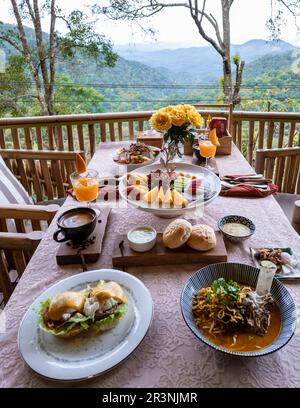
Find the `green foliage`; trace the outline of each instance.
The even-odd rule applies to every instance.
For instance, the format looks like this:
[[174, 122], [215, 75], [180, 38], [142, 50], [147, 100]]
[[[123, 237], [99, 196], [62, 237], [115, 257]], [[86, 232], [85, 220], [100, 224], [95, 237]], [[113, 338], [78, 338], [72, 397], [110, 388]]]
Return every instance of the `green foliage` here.
[[93, 88], [86, 87], [78, 85], [76, 86], [67, 75], [58, 74], [57, 77], [57, 83], [60, 85], [56, 85], [55, 100], [54, 106], [57, 114], [87, 113], [98, 113], [103, 111], [103, 103], [104, 99], [103, 95]]
[[26, 70], [26, 63], [22, 56], [13, 55], [9, 57], [4, 73], [0, 73], [0, 116], [22, 116], [27, 114], [28, 110], [28, 106], [24, 98], [28, 98], [28, 94], [30, 90], [29, 79]]
[[232, 60], [233, 64], [237, 66], [239, 66], [241, 59], [239, 54], [238, 53], [234, 55], [233, 54]]
[[94, 28], [94, 22], [89, 20], [87, 16], [80, 10], [74, 10], [67, 16], [61, 16], [66, 23], [69, 30], [66, 34], [62, 34], [56, 31], [55, 35], [56, 41], [56, 46], [62, 56], [72, 59], [80, 52], [80, 54], [92, 59], [93, 57], [99, 65], [113, 67], [119, 57], [113, 52], [111, 40], [109, 40], [103, 35], [97, 33]]

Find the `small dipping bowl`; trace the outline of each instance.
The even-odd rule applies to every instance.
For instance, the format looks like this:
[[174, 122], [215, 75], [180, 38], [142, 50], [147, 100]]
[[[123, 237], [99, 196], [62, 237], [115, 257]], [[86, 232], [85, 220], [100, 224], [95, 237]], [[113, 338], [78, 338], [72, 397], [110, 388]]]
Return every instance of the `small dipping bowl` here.
[[[236, 215], [231, 215], [223, 217], [219, 220], [218, 225], [218, 226], [220, 230], [227, 239], [233, 242], [239, 242], [243, 241], [247, 239], [252, 235], [254, 234], [256, 227], [255, 229], [255, 224], [249, 219], [245, 217]], [[241, 236], [235, 235], [224, 231], [224, 226], [229, 223], [235, 223], [243, 225], [249, 228], [249, 233], [245, 235]]]
[[157, 237], [157, 233], [155, 229], [151, 227], [145, 226], [141, 226], [131, 229], [127, 234], [127, 238], [131, 249], [137, 252], [146, 252], [152, 249], [154, 246], [156, 242]]

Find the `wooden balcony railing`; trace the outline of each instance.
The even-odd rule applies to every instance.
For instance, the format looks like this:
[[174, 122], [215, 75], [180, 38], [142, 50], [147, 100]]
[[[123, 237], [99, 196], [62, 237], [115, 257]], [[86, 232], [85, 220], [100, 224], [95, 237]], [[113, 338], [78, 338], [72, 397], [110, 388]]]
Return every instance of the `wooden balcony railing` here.
[[[97, 145], [101, 142], [124, 140], [132, 140], [136, 137], [137, 131], [149, 129], [148, 120], [153, 112], [149, 111], [139, 112], [107, 113], [72, 115], [45, 117], [0, 118], [0, 149], [29, 149], [71, 151], [78, 150], [84, 150], [87, 157], [91, 157], [94, 153]], [[295, 146], [300, 146], [300, 113], [262, 112], [254, 112], [234, 111], [233, 116], [233, 121], [231, 129], [233, 140], [252, 165], [256, 148], [271, 148]], [[220, 110], [199, 110], [203, 117], [212, 116], [227, 116], [228, 113]]]

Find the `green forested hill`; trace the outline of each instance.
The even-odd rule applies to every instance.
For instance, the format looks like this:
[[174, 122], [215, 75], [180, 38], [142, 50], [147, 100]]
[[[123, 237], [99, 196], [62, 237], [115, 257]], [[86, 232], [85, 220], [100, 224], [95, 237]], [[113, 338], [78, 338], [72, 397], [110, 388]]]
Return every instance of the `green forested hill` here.
[[[206, 47], [202, 48], [188, 48], [165, 53], [164, 58], [171, 57], [163, 69], [152, 65], [159, 65], [158, 56], [164, 54], [163, 51], [153, 53], [149, 52], [147, 57], [151, 66], [132, 60], [120, 57], [114, 68], [105, 68], [79, 55], [71, 62], [63, 61], [58, 62], [55, 100], [57, 113], [72, 113], [114, 111], [147, 110], [155, 109], [170, 103], [214, 103], [221, 100], [222, 95], [218, 75], [215, 70], [215, 65], [211, 65], [205, 56], [212, 51]], [[294, 68], [300, 59], [300, 52], [289, 44], [281, 42], [277, 44], [268, 44], [261, 40], [252, 40], [238, 47], [233, 45], [233, 50], [240, 50], [243, 58], [245, 54], [250, 62], [246, 63], [241, 93], [242, 103], [238, 108], [253, 110], [266, 110], [270, 101], [272, 110], [300, 110], [300, 74]], [[3, 48], [7, 55], [8, 66], [5, 73], [0, 74], [0, 116], [39, 114], [39, 106], [31, 96], [34, 92], [30, 84], [31, 79], [23, 64], [19, 62], [11, 48], [6, 46]], [[196, 75], [183, 74], [175, 70], [189, 65], [187, 57], [193, 60], [191, 67], [195, 72], [200, 72]], [[33, 29], [27, 28], [28, 35], [33, 40]], [[204, 71], [210, 74], [215, 73], [209, 81]], [[151, 58], [155, 55], [156, 60], [151, 62]], [[273, 50], [270, 54], [266, 54], [269, 49]], [[219, 59], [217, 63], [221, 66]]]
[[268, 54], [256, 60], [249, 63], [245, 65], [244, 79], [249, 79], [257, 77], [267, 73], [272, 72], [279, 70], [286, 69], [291, 69], [292, 64], [296, 57], [295, 55], [295, 51], [291, 51], [276, 55], [272, 54]]

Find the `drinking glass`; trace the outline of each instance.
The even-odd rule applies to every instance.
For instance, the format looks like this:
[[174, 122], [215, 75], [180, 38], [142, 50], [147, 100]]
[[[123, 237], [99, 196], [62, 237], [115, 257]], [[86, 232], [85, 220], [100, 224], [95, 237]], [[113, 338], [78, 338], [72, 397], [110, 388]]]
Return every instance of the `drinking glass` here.
[[205, 167], [208, 169], [213, 170], [213, 169], [208, 163], [208, 159], [214, 157], [215, 157], [216, 153], [216, 145], [215, 145], [209, 140], [199, 140], [199, 147], [200, 155], [206, 159]]
[[88, 169], [85, 173], [78, 173], [76, 172], [71, 174], [70, 176], [75, 196], [78, 201], [87, 203], [90, 208], [90, 203], [96, 200], [98, 196], [99, 190], [99, 185], [98, 172], [92, 169]]

